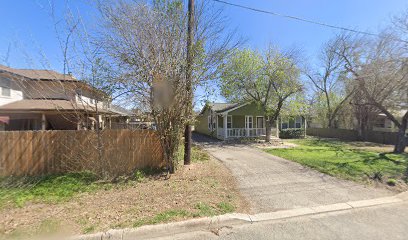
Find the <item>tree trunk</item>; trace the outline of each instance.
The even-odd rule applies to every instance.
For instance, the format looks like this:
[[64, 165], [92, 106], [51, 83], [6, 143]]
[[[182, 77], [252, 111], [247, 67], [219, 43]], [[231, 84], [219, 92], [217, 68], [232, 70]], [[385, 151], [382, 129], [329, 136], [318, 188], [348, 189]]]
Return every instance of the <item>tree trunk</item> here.
[[397, 141], [395, 145], [394, 152], [400, 154], [400, 153], [404, 153], [406, 146], [407, 142], [406, 141], [406, 131], [408, 123], [408, 119], [406, 118], [404, 118], [400, 128], [399, 128], [397, 137]]

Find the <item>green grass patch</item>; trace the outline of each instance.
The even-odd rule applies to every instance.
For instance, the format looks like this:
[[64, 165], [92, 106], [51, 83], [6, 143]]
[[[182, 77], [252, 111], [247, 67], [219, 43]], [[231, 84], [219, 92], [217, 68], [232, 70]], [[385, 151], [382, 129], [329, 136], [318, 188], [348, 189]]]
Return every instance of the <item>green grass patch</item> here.
[[224, 214], [234, 212], [235, 208], [233, 205], [227, 202], [222, 202], [218, 204], [218, 208], [221, 212], [222, 213]]
[[[204, 150], [197, 146], [192, 146], [191, 153], [191, 162], [194, 163], [209, 161], [210, 157], [207, 152], [204, 151]], [[177, 155], [178, 162], [181, 163], [183, 162], [184, 158], [184, 145], [182, 144], [180, 144]]]
[[133, 223], [133, 227], [138, 227], [144, 225], [151, 225], [155, 224], [168, 222], [177, 218], [180, 218], [189, 216], [190, 214], [188, 211], [184, 210], [169, 210], [158, 214], [151, 218], [140, 219]]
[[68, 200], [78, 193], [91, 192], [103, 188], [107, 189], [112, 187], [110, 184], [96, 184], [97, 178], [94, 174], [87, 172], [83, 172], [79, 173], [71, 173], [60, 175], [51, 175], [40, 177], [13, 177], [3, 178], [0, 183], [0, 206], [11, 204], [20, 207], [24, 206], [28, 202], [33, 202], [56, 203]]
[[156, 224], [169, 222], [174, 220], [190, 218], [201, 217], [208, 217], [233, 212], [236, 208], [230, 203], [226, 202], [222, 202], [214, 206], [208, 204], [206, 203], [200, 202], [196, 204], [195, 203], [193, 211], [189, 211], [181, 209], [168, 210], [149, 218], [145, 218], [139, 219], [133, 223], [133, 227], [139, 227], [145, 225], [152, 225]]
[[330, 175], [357, 181], [364, 181], [368, 179], [380, 180], [387, 179], [402, 179], [406, 178], [406, 171], [408, 164], [408, 154], [401, 154], [383, 153], [367, 150], [360, 146], [356, 147], [353, 142], [350, 143], [341, 141], [322, 139], [299, 139], [289, 141], [298, 145], [296, 148], [278, 149], [267, 149], [265, 151], [271, 154], [306, 165], [319, 171]]

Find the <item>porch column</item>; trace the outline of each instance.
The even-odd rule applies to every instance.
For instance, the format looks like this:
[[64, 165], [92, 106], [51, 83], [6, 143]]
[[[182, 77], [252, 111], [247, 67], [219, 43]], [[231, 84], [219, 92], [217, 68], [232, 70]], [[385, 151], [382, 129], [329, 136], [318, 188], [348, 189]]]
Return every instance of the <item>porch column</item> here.
[[46, 130], [46, 118], [44, 113], [42, 114], [41, 123], [41, 128], [42, 130]]
[[223, 117], [223, 121], [224, 135], [224, 139], [227, 139], [228, 135], [227, 137], [228, 132], [227, 127], [227, 114], [224, 114]]
[[305, 116], [304, 121], [305, 121], [304, 124], [304, 132], [305, 130], [304, 136], [306, 139], [307, 133], [306, 134], [307, 130], [307, 121]]

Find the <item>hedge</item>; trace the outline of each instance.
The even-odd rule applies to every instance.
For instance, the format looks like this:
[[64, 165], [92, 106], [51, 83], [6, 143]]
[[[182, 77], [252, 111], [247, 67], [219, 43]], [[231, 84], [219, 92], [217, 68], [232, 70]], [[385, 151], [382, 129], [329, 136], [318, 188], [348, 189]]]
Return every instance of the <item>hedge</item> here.
[[280, 131], [279, 137], [283, 139], [301, 138], [303, 138], [305, 136], [305, 132], [304, 129], [284, 129]]

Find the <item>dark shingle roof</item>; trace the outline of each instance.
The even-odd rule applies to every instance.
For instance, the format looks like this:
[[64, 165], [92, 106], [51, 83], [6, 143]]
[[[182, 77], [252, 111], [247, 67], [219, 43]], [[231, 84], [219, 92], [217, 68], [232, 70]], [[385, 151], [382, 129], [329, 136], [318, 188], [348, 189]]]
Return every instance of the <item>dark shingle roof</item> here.
[[[74, 102], [66, 100], [62, 100], [40, 99], [25, 99], [10, 103], [0, 106], [0, 112], [5, 111], [50, 111], [54, 110], [63, 111], [85, 111], [96, 112], [97, 109], [95, 107], [88, 105]], [[102, 113], [110, 113], [108, 110], [99, 108], [98, 111]]]

